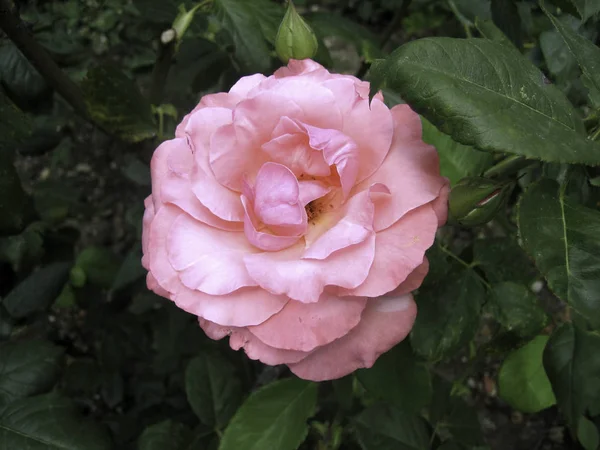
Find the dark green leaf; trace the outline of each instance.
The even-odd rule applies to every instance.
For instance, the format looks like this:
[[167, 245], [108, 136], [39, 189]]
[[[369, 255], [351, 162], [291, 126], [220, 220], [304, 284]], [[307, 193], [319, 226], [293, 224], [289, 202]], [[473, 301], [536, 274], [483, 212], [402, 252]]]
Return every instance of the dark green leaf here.
[[600, 11], [600, 2], [597, 0], [556, 0], [552, 3], [555, 3], [566, 11], [575, 14], [585, 22], [591, 17]]
[[143, 277], [146, 273], [146, 270], [142, 267], [141, 262], [142, 255], [141, 248], [138, 244], [127, 254], [114, 278], [111, 288], [111, 290], [116, 291], [128, 286], [132, 283]]
[[600, 335], [578, 329], [571, 324], [564, 324], [553, 333], [546, 346], [543, 357], [544, 367], [549, 378], [559, 407], [570, 425], [576, 429], [577, 422], [594, 400], [600, 390], [600, 342]]
[[504, 282], [493, 286], [490, 301], [490, 307], [495, 319], [502, 325], [504, 329], [515, 334], [522, 339], [528, 339], [535, 335], [545, 327], [547, 323], [547, 317], [545, 313], [541, 308], [537, 298], [528, 288], [520, 284], [509, 282]]
[[60, 293], [68, 277], [71, 265], [70, 263], [56, 262], [35, 271], [14, 288], [3, 300], [3, 304], [9, 314], [15, 318], [22, 318], [35, 312], [44, 310], [49, 307]]
[[417, 413], [429, 402], [432, 392], [431, 379], [430, 374], [426, 366], [416, 358], [411, 349], [409, 343], [405, 341], [381, 356], [370, 369], [361, 369], [356, 372], [357, 377], [367, 390], [382, 400], [389, 401], [407, 413]]
[[[544, 57], [548, 70], [556, 82], [561, 83], [570, 81], [578, 75], [578, 71], [577, 62], [573, 56], [569, 49], [560, 35], [554, 28], [541, 33], [539, 38], [540, 48]], [[565, 16], [571, 19], [576, 20], [571, 16]]]
[[224, 432], [220, 445], [218, 450], [263, 450], [267, 449], [288, 450], [295, 450], [305, 438], [308, 432], [307, 419], [314, 415], [317, 401], [317, 384], [294, 378], [288, 378], [270, 384], [251, 394], [239, 409]]
[[6, 261], [10, 263], [14, 271], [18, 272], [24, 267], [31, 267], [41, 258], [44, 252], [42, 235], [44, 230], [43, 224], [36, 222], [30, 225], [21, 234], [0, 238], [0, 261]]
[[478, 265], [484, 272], [487, 279], [492, 283], [500, 283], [506, 281], [510, 281], [517, 282], [521, 284], [529, 285], [535, 278], [536, 273], [535, 268], [523, 250], [514, 239], [506, 237], [507, 238], [500, 238], [478, 239], [474, 241], [474, 258]]
[[478, 30], [484, 38], [508, 45], [512, 45], [512, 43], [508, 37], [495, 25], [493, 21], [489, 20], [482, 20], [478, 18], [475, 21], [475, 25]]
[[455, 141], [449, 136], [439, 131], [428, 121], [422, 117], [423, 131], [423, 140], [427, 143], [433, 145], [436, 149], [440, 158], [440, 170], [443, 176], [448, 177], [452, 185], [456, 184], [460, 179], [470, 176], [477, 176], [493, 164], [493, 157], [491, 154], [477, 150], [472, 147], [460, 144]]
[[32, 100], [44, 93], [48, 86], [45, 80], [13, 43], [7, 40], [2, 40], [0, 43], [0, 82], [15, 98]]
[[185, 443], [189, 440], [191, 433], [188, 427], [180, 423], [169, 420], [164, 421], [147, 427], [138, 439], [138, 450], [180, 450]]
[[[546, 10], [544, 10], [560, 34], [568, 49], [576, 60], [584, 75], [584, 82], [590, 88], [600, 92], [600, 49], [592, 42], [580, 35], [569, 27], [564, 24]], [[600, 10], [600, 2], [596, 2], [598, 5]]]
[[428, 450], [430, 439], [426, 424], [422, 418], [417, 415], [413, 415], [406, 413], [394, 406], [385, 404], [376, 404], [366, 409], [354, 419], [354, 428], [359, 442], [363, 450]]
[[35, 209], [43, 220], [50, 223], [56, 223], [62, 221], [78, 204], [79, 197], [81, 193], [68, 186], [66, 183], [55, 180], [46, 180], [36, 184], [33, 196]]
[[142, 96], [136, 84], [117, 68], [107, 65], [90, 69], [82, 83], [82, 87], [89, 113], [92, 119], [104, 126], [107, 130], [127, 142], [138, 142], [153, 137], [156, 131], [150, 103]]
[[151, 184], [150, 173], [150, 169], [148, 165], [143, 163], [141, 160], [131, 155], [126, 155], [125, 160], [121, 169], [122, 173], [130, 180], [139, 185], [144, 186], [148, 186]]
[[595, 327], [600, 327], [600, 243], [598, 239], [600, 232], [600, 212], [574, 203], [565, 198], [564, 188], [559, 191], [559, 186], [555, 181], [544, 179], [530, 187], [520, 199], [518, 215], [519, 229], [524, 249], [533, 257], [541, 273], [546, 277], [549, 286], [558, 297], [567, 302]]
[[352, 44], [355, 48], [358, 54], [368, 62], [371, 62], [384, 55], [380, 48], [376, 37], [369, 30], [354, 22], [338, 14], [322, 12], [318, 12], [307, 16], [307, 20], [318, 36], [322, 39], [329, 37], [338, 37], [343, 39]]
[[535, 413], [553, 405], [557, 402], [543, 366], [542, 357], [545, 346], [548, 340], [548, 336], [538, 336], [521, 348], [509, 354], [502, 365], [499, 374], [499, 395], [515, 409], [529, 413]]
[[255, 8], [249, 6], [247, 1], [243, 0], [215, 0], [215, 5], [218, 15], [224, 26], [231, 35], [235, 46], [235, 52], [236, 58], [240, 63], [244, 72], [252, 73], [257, 72], [264, 72], [268, 70], [270, 66], [270, 50], [263, 35], [259, 20], [256, 17], [253, 12]]
[[235, 376], [235, 369], [227, 360], [216, 354], [205, 352], [203, 354], [191, 360], [187, 367], [185, 376], [187, 397], [192, 408], [202, 423], [211, 427], [220, 429], [226, 426], [242, 401], [242, 392], [240, 380]]
[[0, 345], [0, 407], [20, 398], [42, 393], [50, 389], [58, 379], [61, 367], [62, 349], [44, 341], [32, 340], [24, 341], [10, 342]]
[[[395, 90], [415, 109], [429, 120], [441, 131], [448, 134], [458, 142], [484, 150], [507, 152], [548, 161], [593, 164], [600, 164], [600, 144], [586, 139], [582, 120], [562, 92], [547, 81], [543, 74], [514, 48], [486, 39], [425, 38], [403, 45], [387, 59], [387, 63], [377, 67], [390, 88]], [[373, 83], [370, 88], [375, 91], [380, 87]]]
[[29, 209], [28, 198], [22, 187], [20, 179], [14, 166], [11, 152], [5, 151], [0, 151], [0, 235], [13, 233], [19, 231], [25, 226], [28, 216]]
[[22, 112], [4, 93], [0, 87], [0, 116], [2, 119], [0, 122], [0, 151], [11, 151], [26, 138], [30, 135], [32, 126], [30, 117]]
[[486, 291], [471, 270], [464, 270], [458, 275], [452, 275], [446, 280], [424, 288], [419, 293], [416, 299], [419, 311], [415, 324], [410, 335], [410, 341], [416, 353], [432, 361], [437, 361], [451, 354], [473, 337], [476, 329], [480, 313], [480, 308]]
[[493, 21], [498, 27], [518, 49], [522, 47], [522, 39], [521, 22], [517, 5], [515, 0], [491, 0], [491, 12]]
[[597, 428], [595, 424], [584, 416], [579, 419], [578, 424], [577, 433], [577, 437], [582, 446], [586, 450], [597, 450], [600, 445], [600, 436]]
[[0, 409], [0, 444], [3, 450], [89, 450], [109, 450], [113, 448], [107, 433], [100, 427], [85, 420], [79, 415], [70, 401], [52, 393], [46, 395], [22, 399]]
[[279, 26], [284, 14], [283, 8], [278, 4], [271, 1], [257, 0], [245, 3], [259, 25], [265, 39], [270, 43], [274, 45], [276, 36]]
[[75, 263], [75, 267], [83, 270], [87, 279], [92, 283], [102, 287], [109, 288], [112, 286], [118, 272], [119, 268], [118, 260], [114, 254], [107, 248], [103, 247], [86, 247], [78, 256]]

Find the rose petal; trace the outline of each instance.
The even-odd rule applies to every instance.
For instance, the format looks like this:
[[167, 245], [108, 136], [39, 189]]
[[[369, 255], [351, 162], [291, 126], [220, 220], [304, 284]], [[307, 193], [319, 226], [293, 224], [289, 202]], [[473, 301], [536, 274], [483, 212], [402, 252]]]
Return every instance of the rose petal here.
[[300, 203], [305, 207], [309, 203], [319, 198], [326, 196], [332, 189], [323, 183], [319, 181], [307, 180], [309, 181], [299, 181], [299, 191], [300, 189], [299, 199]]
[[252, 278], [263, 288], [275, 294], [283, 294], [293, 299], [308, 303], [317, 301], [327, 285], [341, 286], [347, 288], [354, 288], [361, 284], [367, 277], [374, 255], [374, 233], [362, 242], [338, 251], [323, 260], [316, 260], [300, 259], [304, 251], [304, 246], [302, 242], [282, 251], [247, 255], [243, 259]]
[[244, 234], [240, 232], [231, 232], [219, 230], [205, 225], [186, 214], [181, 214], [172, 224], [168, 232], [167, 249], [170, 264], [178, 272], [182, 284], [191, 289], [214, 295], [221, 295], [230, 293], [242, 287], [257, 286], [246, 270], [243, 260], [245, 254], [258, 251], [249, 244]]
[[315, 71], [324, 69], [324, 67], [318, 63], [310, 59], [306, 59], [300, 60], [290, 59], [287, 66], [282, 67], [276, 71], [275, 70], [274, 77], [277, 78], [283, 78], [297, 75], [306, 74]]
[[219, 340], [230, 335], [230, 345], [235, 351], [243, 347], [249, 359], [259, 360], [265, 364], [272, 365], [286, 364], [291, 363], [298, 362], [308, 355], [307, 353], [298, 351], [277, 349], [269, 346], [265, 344], [249, 332], [246, 328], [224, 327], [200, 318], [199, 323], [201, 327], [210, 338], [215, 340]]
[[253, 208], [248, 198], [243, 195], [242, 200], [246, 215], [244, 221], [244, 231], [246, 236], [251, 244], [260, 249], [267, 251], [278, 251], [289, 247], [297, 242], [300, 238], [300, 236], [280, 236], [258, 231], [259, 226], [258, 221], [254, 213]]
[[375, 245], [375, 257], [369, 275], [361, 285], [351, 290], [340, 290], [340, 295], [352, 295], [372, 297], [376, 297], [393, 290], [409, 276], [422, 262], [426, 250], [433, 244], [438, 223], [437, 217], [429, 203], [411, 211], [390, 227], [377, 233]]
[[385, 294], [384, 297], [394, 297], [404, 295], [412, 292], [420, 287], [429, 270], [429, 263], [428, 259], [424, 256], [423, 262], [409, 274], [407, 278], [395, 289]]
[[352, 297], [343, 298], [323, 293], [318, 302], [308, 304], [292, 300], [278, 313], [260, 325], [249, 327], [249, 331], [263, 342], [271, 347], [288, 350], [309, 351], [326, 344], [345, 335], [359, 323], [362, 312], [367, 302], [366, 298]]
[[[382, 183], [389, 187], [392, 194], [375, 202], [375, 216], [374, 227], [375, 231], [380, 231], [390, 226], [409, 211], [430, 202], [439, 196], [442, 186], [446, 183], [446, 179], [440, 176], [439, 167], [439, 159], [435, 148], [419, 140], [415, 140], [415, 136], [420, 135], [420, 122], [417, 115], [406, 105], [398, 105], [391, 110], [395, 123], [395, 131], [393, 143], [387, 157], [377, 172], [372, 176], [355, 187], [353, 192], [359, 192], [374, 183]], [[412, 123], [418, 130], [408, 127], [407, 122]], [[411, 120], [414, 116], [418, 120]]]
[[334, 379], [342, 377], [360, 368], [370, 368], [379, 356], [401, 341], [408, 335], [416, 317], [416, 306], [411, 296], [407, 295], [401, 297], [377, 299], [370, 300], [359, 324], [346, 335], [314, 351], [300, 362], [288, 365], [292, 372], [301, 378], [314, 381], [321, 381]]
[[259, 74], [255, 74], [253, 75], [245, 76], [241, 78], [233, 85], [229, 91], [229, 93], [236, 96], [241, 99], [248, 97], [251, 91], [255, 88], [260, 85], [260, 83], [266, 79], [265, 75]]
[[439, 196], [432, 201], [431, 205], [436, 214], [438, 218], [438, 227], [442, 227], [446, 223], [448, 216], [448, 200], [450, 191], [450, 187], [449, 180], [447, 180], [440, 190]]

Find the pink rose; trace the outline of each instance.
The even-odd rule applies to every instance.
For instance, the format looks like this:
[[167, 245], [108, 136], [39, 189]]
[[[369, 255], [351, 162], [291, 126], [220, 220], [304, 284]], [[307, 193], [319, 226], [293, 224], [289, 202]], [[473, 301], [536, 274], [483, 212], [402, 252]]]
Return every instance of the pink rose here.
[[177, 128], [175, 139], [160, 144], [152, 159], [152, 195], [146, 199], [143, 240], [143, 266], [148, 269], [148, 287], [175, 302], [182, 309], [198, 316], [200, 325], [212, 340], [229, 336], [231, 348], [244, 349], [249, 357], [270, 365], [287, 364], [298, 377], [313, 380], [326, 380], [341, 377], [359, 368], [370, 367], [378, 357], [406, 337], [415, 321], [416, 307], [410, 292], [419, 287], [429, 267], [424, 252], [432, 245], [437, 228], [446, 221], [448, 184], [440, 175], [437, 151], [422, 141], [420, 117], [405, 104], [388, 109], [378, 93], [369, 107], [369, 84], [351, 76], [332, 74], [312, 60], [292, 61], [269, 77], [255, 75], [242, 78], [229, 92], [205, 96]]

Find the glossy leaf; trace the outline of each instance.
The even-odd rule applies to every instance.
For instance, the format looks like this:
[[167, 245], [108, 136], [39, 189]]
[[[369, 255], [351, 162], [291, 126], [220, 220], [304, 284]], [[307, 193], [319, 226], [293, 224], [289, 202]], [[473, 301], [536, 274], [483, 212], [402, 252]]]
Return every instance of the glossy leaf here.
[[89, 114], [93, 120], [103, 125], [107, 130], [126, 142], [138, 142], [153, 137], [156, 131], [150, 103], [142, 96], [136, 84], [117, 68], [110, 65], [91, 68], [82, 83], [82, 87]]
[[485, 290], [481, 283], [470, 270], [463, 270], [458, 276], [454, 275], [443, 281], [431, 286], [421, 289], [416, 299], [419, 310], [415, 324], [410, 335], [410, 341], [415, 352], [429, 360], [437, 361], [451, 354], [473, 337], [476, 329], [479, 317], [481, 304], [485, 295]]
[[218, 15], [224, 26], [231, 35], [235, 46], [235, 54], [244, 71], [250, 73], [267, 71], [270, 66], [270, 52], [258, 21], [252, 12], [252, 8], [248, 6], [248, 2], [244, 0], [215, 0], [215, 5]]
[[[576, 60], [584, 76], [584, 81], [589, 88], [600, 92], [600, 48], [593, 43], [565, 25], [545, 9], [544, 11], [550, 19], [569, 50]], [[596, 2], [598, 3], [600, 10], [600, 2]]]
[[505, 360], [500, 369], [499, 376], [499, 395], [514, 408], [522, 412], [533, 413], [543, 410], [555, 404], [556, 400], [543, 366], [542, 357], [545, 346], [548, 340], [548, 336], [538, 336], [526, 345], [510, 353]]
[[600, 240], [600, 212], [571, 202], [555, 181], [544, 179], [530, 187], [520, 199], [518, 216], [519, 230], [523, 247], [533, 258], [541, 273], [546, 277], [549, 286], [557, 296], [568, 303], [591, 323], [594, 327], [600, 327]]
[[42, 268], [34, 272], [26, 278], [11, 291], [3, 300], [3, 304], [9, 314], [15, 318], [23, 318], [32, 313], [44, 310], [50, 306], [60, 293], [64, 285], [68, 278], [70, 267], [70, 263], [56, 262]]
[[493, 313], [494, 318], [502, 325], [504, 329], [515, 334], [520, 338], [527, 339], [540, 332], [547, 325], [547, 316], [540, 306], [538, 299], [528, 288], [520, 284], [509, 282], [504, 282], [493, 286], [490, 298], [490, 308]]
[[314, 415], [317, 401], [317, 384], [294, 378], [290, 378], [274, 382], [251, 394], [238, 410], [223, 434], [219, 450], [262, 450], [266, 449], [295, 450], [305, 438], [308, 432], [307, 419]]
[[449, 178], [452, 185], [454, 185], [464, 177], [477, 176], [481, 174], [484, 170], [492, 165], [493, 161], [493, 157], [491, 154], [477, 150], [472, 147], [463, 145], [455, 141], [449, 136], [439, 131], [426, 119], [422, 117], [423, 131], [423, 140], [436, 148], [440, 159], [440, 170], [442, 175]]
[[221, 429], [226, 425], [237, 409], [242, 399], [242, 392], [240, 380], [236, 377], [234, 367], [226, 360], [218, 355], [205, 352], [203, 354], [191, 360], [187, 367], [185, 375], [187, 398], [195, 413], [203, 424]]
[[50, 389], [57, 380], [61, 369], [62, 349], [44, 341], [33, 340], [10, 342], [0, 345], [0, 407], [20, 398], [42, 393]]
[[432, 393], [431, 376], [426, 366], [415, 357], [409, 344], [405, 341], [382, 355], [370, 369], [357, 370], [356, 375], [358, 379], [368, 391], [380, 399], [388, 401], [406, 412], [416, 413], [429, 402]]
[[509, 237], [499, 238], [478, 239], [474, 241], [474, 258], [478, 267], [483, 270], [487, 279], [492, 283], [500, 283], [506, 281], [517, 282], [528, 286], [535, 278], [536, 273], [535, 268], [527, 255], [514, 239]]
[[0, 443], [3, 449], [52, 450], [110, 450], [114, 448], [111, 443], [107, 433], [100, 427], [85, 420], [78, 414], [74, 406], [70, 401], [52, 393], [46, 395], [22, 399], [0, 408]]
[[[375, 79], [383, 79], [391, 89], [395, 90], [418, 112], [427, 118], [441, 131], [448, 134], [458, 142], [484, 150], [506, 152], [549, 161], [594, 164], [600, 164], [600, 145], [585, 138], [582, 120], [562, 92], [550, 83], [538, 69], [514, 48], [486, 39], [471, 39], [465, 40], [441, 37], [422, 39], [405, 44], [394, 52], [384, 63], [374, 66]], [[373, 82], [370, 89], [374, 92], [380, 87]]]
[[600, 342], [600, 336], [577, 328], [571, 324], [564, 324], [553, 333], [546, 346], [543, 357], [543, 364], [553, 389], [559, 407], [570, 425], [575, 427], [579, 419], [591, 405], [600, 390]]
[[430, 437], [426, 424], [420, 416], [406, 413], [394, 406], [382, 403], [371, 406], [354, 418], [354, 429], [358, 440], [363, 450], [429, 450]]
[[180, 423], [170, 420], [164, 421], [147, 427], [139, 437], [137, 449], [140, 450], [181, 450], [183, 445], [187, 442], [191, 435], [191, 432], [188, 427]]
[[8, 40], [2, 40], [0, 43], [0, 82], [10, 93], [19, 99], [23, 99], [32, 100], [44, 93], [48, 88], [46, 81], [42, 76], [14, 44]]

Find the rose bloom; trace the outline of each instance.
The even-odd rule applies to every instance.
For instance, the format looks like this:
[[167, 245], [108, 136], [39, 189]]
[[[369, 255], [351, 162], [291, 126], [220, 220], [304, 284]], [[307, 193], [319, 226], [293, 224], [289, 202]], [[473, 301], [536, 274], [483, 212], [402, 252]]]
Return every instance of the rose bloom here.
[[145, 201], [142, 263], [148, 271], [147, 287], [199, 318], [199, 324], [211, 339], [228, 337], [232, 349], [243, 348], [249, 357], [270, 365], [286, 364], [300, 378], [318, 381], [342, 377], [359, 368], [371, 367], [377, 358], [407, 336], [418, 312], [410, 292], [419, 287], [429, 268], [424, 253], [432, 245], [437, 228], [447, 220], [448, 181], [440, 175], [437, 151], [422, 141], [420, 117], [405, 104], [388, 109], [379, 93], [369, 105], [369, 84], [352, 76], [333, 74], [311, 60], [292, 61], [269, 77], [258, 74], [242, 78], [227, 93], [207, 94], [177, 128], [175, 138], [159, 145], [152, 158], [152, 194]]

